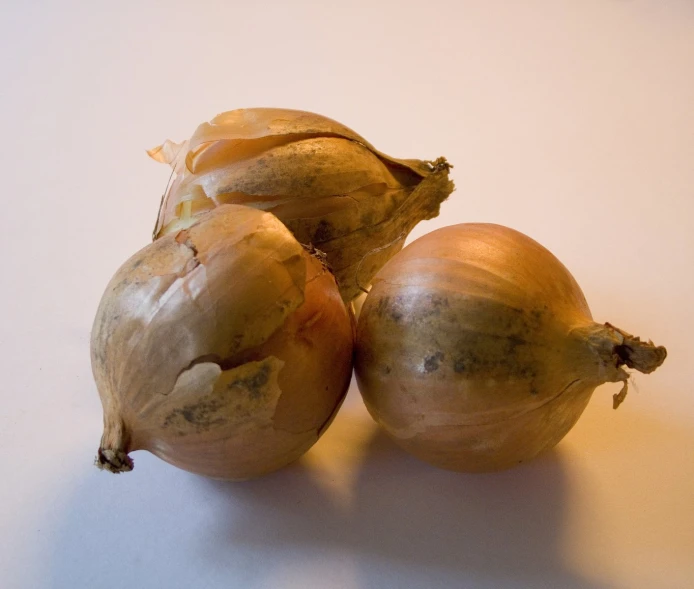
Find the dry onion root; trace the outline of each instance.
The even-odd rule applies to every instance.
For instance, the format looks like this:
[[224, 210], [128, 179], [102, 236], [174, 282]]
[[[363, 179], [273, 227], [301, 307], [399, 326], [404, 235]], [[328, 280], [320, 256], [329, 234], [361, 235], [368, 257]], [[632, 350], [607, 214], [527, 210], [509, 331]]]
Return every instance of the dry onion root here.
[[340, 123], [316, 114], [288, 109], [254, 108], [226, 112], [199, 126], [191, 138], [179, 144], [168, 141], [148, 152], [155, 160], [172, 165], [173, 175], [163, 199], [154, 233], [154, 238], [187, 228], [199, 214], [222, 204], [241, 204], [272, 212], [290, 229], [301, 243], [310, 243], [326, 253], [344, 300], [348, 302], [360, 294], [360, 287], [369, 283], [376, 271], [402, 247], [408, 234], [418, 222], [438, 216], [440, 203], [454, 190], [448, 175], [450, 166], [442, 157], [433, 162], [397, 159], [381, 153], [362, 137]]
[[104, 430], [96, 465], [113, 472], [132, 470], [131, 450], [145, 449], [180, 468], [216, 478], [245, 479], [261, 475], [292, 462], [312, 446], [334, 417], [349, 386], [352, 366], [353, 327], [333, 277], [322, 262], [303, 248], [273, 215], [243, 206], [227, 205], [210, 212], [191, 227], [171, 233], [140, 250], [123, 265], [110, 282], [99, 307], [92, 332], [92, 367], [104, 408]]
[[507, 468], [530, 459], [559, 442], [578, 420], [596, 387], [606, 382], [624, 382], [621, 392], [614, 396], [614, 408], [625, 399], [628, 375], [624, 366], [648, 374], [661, 365], [666, 356], [666, 348], [647, 343], [613, 326], [593, 322], [583, 294], [568, 270], [545, 248], [519, 232], [498, 225], [466, 224], [447, 227], [423, 236], [396, 255], [377, 273], [358, 320], [355, 370], [360, 390], [371, 415], [402, 448], [423, 460], [443, 468], [462, 471], [487, 471]]

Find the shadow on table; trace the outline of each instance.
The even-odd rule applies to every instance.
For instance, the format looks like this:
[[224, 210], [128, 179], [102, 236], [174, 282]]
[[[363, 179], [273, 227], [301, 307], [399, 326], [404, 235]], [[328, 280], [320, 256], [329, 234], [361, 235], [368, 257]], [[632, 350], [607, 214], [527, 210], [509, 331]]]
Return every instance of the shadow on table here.
[[[439, 470], [413, 459], [389, 442], [358, 404], [345, 407], [323, 439], [304, 460], [261, 479], [240, 483], [211, 481], [173, 468], [145, 452], [137, 453], [135, 471], [119, 477], [97, 472], [86, 462], [78, 468], [70, 462], [68, 474], [55, 485], [68, 484], [72, 492], [52, 506], [51, 524], [42, 533], [42, 588], [110, 587], [267, 587], [280, 589], [288, 572], [313, 580], [325, 573], [327, 587], [385, 588], [496, 587], [570, 588], [599, 586], [575, 572], [563, 558], [568, 508], [576, 498], [575, 476], [583, 477], [583, 496], [589, 501], [599, 476], [585, 465], [607, 466], [618, 490], [611, 496], [642, 494], [622, 508], [615, 506], [622, 518], [630, 518], [629, 505], [637, 509], [628, 548], [617, 552], [615, 574], [628, 567], [649, 574], [657, 587], [658, 569], [666, 562], [681, 579], [691, 578], [694, 516], [691, 501], [694, 477], [694, 432], [683, 423], [621, 408], [619, 413], [589, 412], [575, 428], [584, 461], [570, 466], [561, 448], [512, 471], [486, 475], [466, 475]], [[601, 537], [589, 536], [600, 547], [588, 552], [588, 561], [605, 566], [614, 556], [595, 557], [595, 550], [610, 551]], [[346, 578], [328, 578], [331, 564], [342, 563], [338, 568]], [[302, 586], [288, 578], [284, 586]], [[595, 499], [606, 502], [605, 490]], [[599, 526], [586, 528], [599, 534]]]
[[[225, 531], [215, 530], [215, 537], [227, 536], [230, 551], [234, 545], [256, 546], [271, 550], [292, 549], [299, 545], [315, 547], [318, 551], [332, 548], [357, 557], [360, 587], [384, 587], [383, 583], [393, 583], [396, 574], [398, 587], [419, 586], [427, 574], [452, 579], [484, 580], [491, 587], [498, 583], [538, 587], [594, 587], [589, 580], [579, 577], [563, 562], [561, 553], [567, 483], [560, 453], [553, 451], [525, 466], [503, 473], [467, 475], [440, 470], [420, 462], [401, 451], [375, 427], [359, 468], [350, 499], [344, 503], [339, 502], [316, 483], [308, 467], [299, 463], [286, 472], [270, 478], [239, 484], [211, 481], [211, 485], [229, 500], [229, 518], [219, 520]], [[342, 415], [341, 434], [349, 444], [349, 430]], [[341, 441], [332, 439], [331, 446], [339, 446]], [[412, 571], [421, 576], [418, 581], [412, 577]]]

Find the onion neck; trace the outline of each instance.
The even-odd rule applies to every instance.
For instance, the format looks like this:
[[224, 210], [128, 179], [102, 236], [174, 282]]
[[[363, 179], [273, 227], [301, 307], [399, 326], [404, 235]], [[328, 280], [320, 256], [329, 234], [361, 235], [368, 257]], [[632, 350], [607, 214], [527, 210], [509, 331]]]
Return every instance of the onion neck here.
[[607, 382], [622, 382], [623, 386], [620, 392], [612, 396], [614, 410], [624, 401], [628, 389], [627, 382], [630, 376], [624, 367], [636, 370], [645, 374], [651, 373], [663, 363], [667, 355], [666, 347], [654, 345], [652, 341], [643, 341], [639, 338], [608, 323], [603, 324], [592, 323], [572, 330], [572, 335], [577, 336], [590, 350], [594, 358], [598, 359], [598, 379], [600, 384]]
[[133, 470], [133, 460], [127, 455], [130, 448], [131, 437], [121, 418], [113, 419], [105, 419], [104, 431], [94, 464], [100, 469], [115, 473], [127, 472]]

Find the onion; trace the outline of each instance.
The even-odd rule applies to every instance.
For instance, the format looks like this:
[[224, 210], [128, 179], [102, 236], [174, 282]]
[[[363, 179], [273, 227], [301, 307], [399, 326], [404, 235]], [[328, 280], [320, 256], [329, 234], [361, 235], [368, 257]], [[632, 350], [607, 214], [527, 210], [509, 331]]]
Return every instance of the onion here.
[[130, 451], [144, 449], [185, 470], [217, 478], [242, 479], [258, 476], [289, 464], [313, 445], [335, 416], [349, 385], [352, 366], [353, 327], [332, 275], [319, 259], [309, 253], [273, 215], [243, 206], [225, 205], [201, 217], [197, 224], [162, 238], [139, 251], [120, 268], [109, 284], [98, 309], [92, 333], [92, 367], [104, 409], [104, 430], [96, 465], [113, 472], [131, 471]]
[[463, 224], [444, 228], [421, 237], [390, 260], [374, 278], [373, 286], [363, 306], [358, 323], [355, 367], [358, 385], [370, 413], [396, 443], [415, 456], [439, 467], [461, 471], [487, 471], [507, 468], [530, 459], [559, 442], [578, 420], [596, 387], [605, 382], [624, 382], [621, 392], [613, 397], [615, 409], [626, 396], [628, 375], [624, 366], [649, 374], [664, 362], [666, 351], [608, 324], [594, 323], [584, 296], [568, 270], [546, 249], [518, 231], [492, 224]]
[[173, 177], [165, 193], [154, 233], [158, 237], [188, 227], [198, 215], [221, 204], [242, 204], [271, 212], [287, 225], [301, 243], [312, 244], [326, 253], [345, 301], [353, 299], [389, 257], [401, 249], [407, 235], [418, 222], [438, 215], [440, 203], [454, 190], [448, 176], [450, 165], [441, 157], [434, 162], [396, 159], [381, 153], [363, 138], [340, 123], [316, 114], [288, 109], [252, 108], [226, 112], [199, 126], [191, 138], [179, 144], [168, 141], [148, 152], [157, 161], [173, 166]]

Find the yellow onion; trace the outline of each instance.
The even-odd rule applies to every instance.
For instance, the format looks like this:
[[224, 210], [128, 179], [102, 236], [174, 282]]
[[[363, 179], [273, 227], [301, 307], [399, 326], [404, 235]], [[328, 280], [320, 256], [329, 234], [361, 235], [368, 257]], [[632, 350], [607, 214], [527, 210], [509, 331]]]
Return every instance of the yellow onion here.
[[374, 278], [373, 286], [361, 310], [358, 323], [355, 367], [358, 384], [369, 412], [395, 442], [411, 454], [439, 467], [461, 471], [483, 471], [507, 468], [528, 460], [559, 442], [578, 420], [596, 387], [605, 382], [624, 382], [621, 392], [613, 397], [615, 409], [627, 394], [627, 367], [649, 374], [665, 361], [666, 351], [608, 324], [595, 323], [579, 286], [565, 267], [546, 249], [523, 234], [502, 226], [487, 224], [463, 224], [444, 228], [423, 236], [392, 258]]
[[437, 216], [440, 204], [454, 189], [448, 175], [450, 166], [442, 157], [433, 162], [392, 158], [380, 152], [360, 136], [340, 123], [316, 114], [288, 109], [252, 108], [226, 112], [199, 126], [191, 138], [179, 144], [168, 141], [148, 152], [155, 160], [172, 165], [173, 175], [163, 199], [154, 233], [155, 238], [189, 227], [198, 214], [222, 204], [241, 204], [272, 212], [290, 229], [301, 243], [313, 245], [326, 253], [345, 302], [353, 299], [389, 257], [401, 249], [407, 235], [419, 221]]
[[317, 257], [309, 253], [273, 215], [243, 206], [225, 205], [201, 217], [195, 225], [158, 239], [135, 254], [118, 270], [106, 289], [95, 319], [91, 343], [93, 371], [104, 409], [104, 430], [96, 465], [116, 473], [133, 468], [128, 452], [144, 449], [185, 470], [217, 478], [242, 479], [258, 476], [289, 464], [312, 446], [330, 423], [348, 390], [352, 366], [353, 327], [332, 275]]

